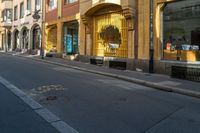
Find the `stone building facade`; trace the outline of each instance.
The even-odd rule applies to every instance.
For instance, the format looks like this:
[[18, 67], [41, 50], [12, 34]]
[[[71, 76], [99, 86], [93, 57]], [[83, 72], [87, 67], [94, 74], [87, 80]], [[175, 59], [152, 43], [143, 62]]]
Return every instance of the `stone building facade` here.
[[31, 54], [38, 54], [40, 51], [42, 39], [42, 24], [43, 14], [42, 16], [43, 7], [42, 9], [43, 1], [41, 0], [13, 0], [13, 21], [11, 30], [12, 34], [12, 50], [16, 51], [27, 52]]
[[0, 49], [4, 51], [9, 51], [11, 48], [11, 30], [10, 32], [12, 25], [12, 0], [3, 0], [5, 1], [1, 1], [0, 6]]

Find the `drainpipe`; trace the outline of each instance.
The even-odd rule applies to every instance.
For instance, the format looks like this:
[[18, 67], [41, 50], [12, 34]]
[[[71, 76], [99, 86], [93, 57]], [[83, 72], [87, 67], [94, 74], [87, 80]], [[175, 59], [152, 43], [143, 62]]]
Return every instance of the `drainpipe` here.
[[41, 13], [42, 18], [41, 29], [41, 58], [44, 59], [44, 54], [43, 41], [44, 36], [43, 35], [43, 30], [44, 30], [46, 29], [43, 29], [44, 23], [44, 14], [43, 13], [45, 13], [46, 9], [44, 7], [44, 0], [42, 0], [42, 7], [41, 5], [42, 9], [42, 14]]
[[153, 0], [150, 0], [150, 23], [149, 38], [149, 58], [150, 56], [149, 61], [149, 73], [153, 73], [154, 71], [154, 55], [153, 40]]
[[5, 27], [5, 32], [4, 36], [5, 42], [5, 52], [7, 52], [7, 44], [8, 46], [7, 41], [8, 43], [7, 38], [7, 29]]

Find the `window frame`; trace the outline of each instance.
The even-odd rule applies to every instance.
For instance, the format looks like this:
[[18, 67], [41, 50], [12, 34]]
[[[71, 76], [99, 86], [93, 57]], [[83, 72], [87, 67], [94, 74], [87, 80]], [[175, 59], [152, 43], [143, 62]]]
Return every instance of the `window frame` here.
[[[2, 15], [2, 22], [8, 22], [8, 20], [10, 20], [10, 22], [12, 22], [12, 16], [13, 16], [12, 8], [5, 8], [4, 10], [2, 10], [1, 15]], [[9, 13], [10, 10], [10, 15], [7, 14]], [[9, 16], [10, 16], [10, 17]], [[9, 18], [8, 17], [9, 17]]]
[[[25, 14], [24, 14], [24, 2], [22, 2], [20, 3], [20, 20], [21, 18], [24, 18]], [[23, 5], [23, 8], [22, 8], [22, 5]], [[22, 12], [23, 11], [23, 12]], [[22, 14], [23, 13], [23, 14]]]
[[[40, 11], [41, 9], [41, 0], [35, 0], [35, 11]], [[37, 5], [39, 4], [39, 9], [37, 9]]]
[[[66, 5], [71, 4], [73, 4], [79, 1], [80, 0], [64, 0], [64, 4]], [[70, 1], [71, 1], [71, 2], [70, 3]]]
[[57, 9], [58, 3], [58, 1], [57, 0], [53, 0], [55, 3], [54, 2], [55, 5], [54, 6], [50, 6], [50, 2], [51, 0], [48, 0], [48, 11], [51, 11]]
[[14, 6], [14, 20], [17, 20], [18, 18], [18, 5]]
[[[27, 13], [26, 13], [26, 16], [28, 16], [31, 15], [31, 0], [28, 0], [26, 1], [26, 11]], [[30, 9], [28, 10], [29, 4], [30, 4]], [[29, 12], [28, 12], [29, 11]]]

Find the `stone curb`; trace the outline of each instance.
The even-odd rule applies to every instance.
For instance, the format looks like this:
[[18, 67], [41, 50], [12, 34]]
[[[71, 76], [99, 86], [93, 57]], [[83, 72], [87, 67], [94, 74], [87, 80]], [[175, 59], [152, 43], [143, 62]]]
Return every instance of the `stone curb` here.
[[[95, 74], [106, 76], [122, 80], [127, 81], [133, 83], [134, 83], [145, 86], [164, 91], [169, 92], [173, 92], [175, 93], [184, 95], [193, 97], [200, 98], [200, 92], [189, 90], [184, 89], [170, 86], [164, 86], [157, 83], [147, 81], [138, 79], [125, 76], [109, 73], [97, 71], [95, 70], [91, 70], [79, 67], [77, 67], [69, 65], [59, 63], [51, 61], [48, 61], [44, 59], [33, 58], [27, 57], [20, 55], [16, 55], [16, 56], [28, 59], [32, 59], [33, 60], [47, 63], [64, 67], [71, 68], [77, 70], [78, 70]], [[4, 54], [12, 55], [13, 54], [5, 53]]]

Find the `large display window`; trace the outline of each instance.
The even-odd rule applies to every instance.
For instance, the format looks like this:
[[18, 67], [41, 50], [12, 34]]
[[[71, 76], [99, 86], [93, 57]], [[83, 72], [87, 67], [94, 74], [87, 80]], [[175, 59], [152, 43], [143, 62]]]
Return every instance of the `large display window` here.
[[184, 0], [182, 1], [174, 2], [166, 4], [166, 5], [163, 11], [163, 57], [165, 60], [169, 60], [190, 61], [200, 61], [200, 1], [198, 0]]
[[96, 16], [94, 19], [94, 31], [95, 35], [93, 52], [95, 56], [117, 57], [126, 58], [128, 57], [127, 42], [127, 31], [126, 20], [124, 16], [123, 16], [121, 12], [118, 12], [114, 13], [109, 13], [102, 15]]

